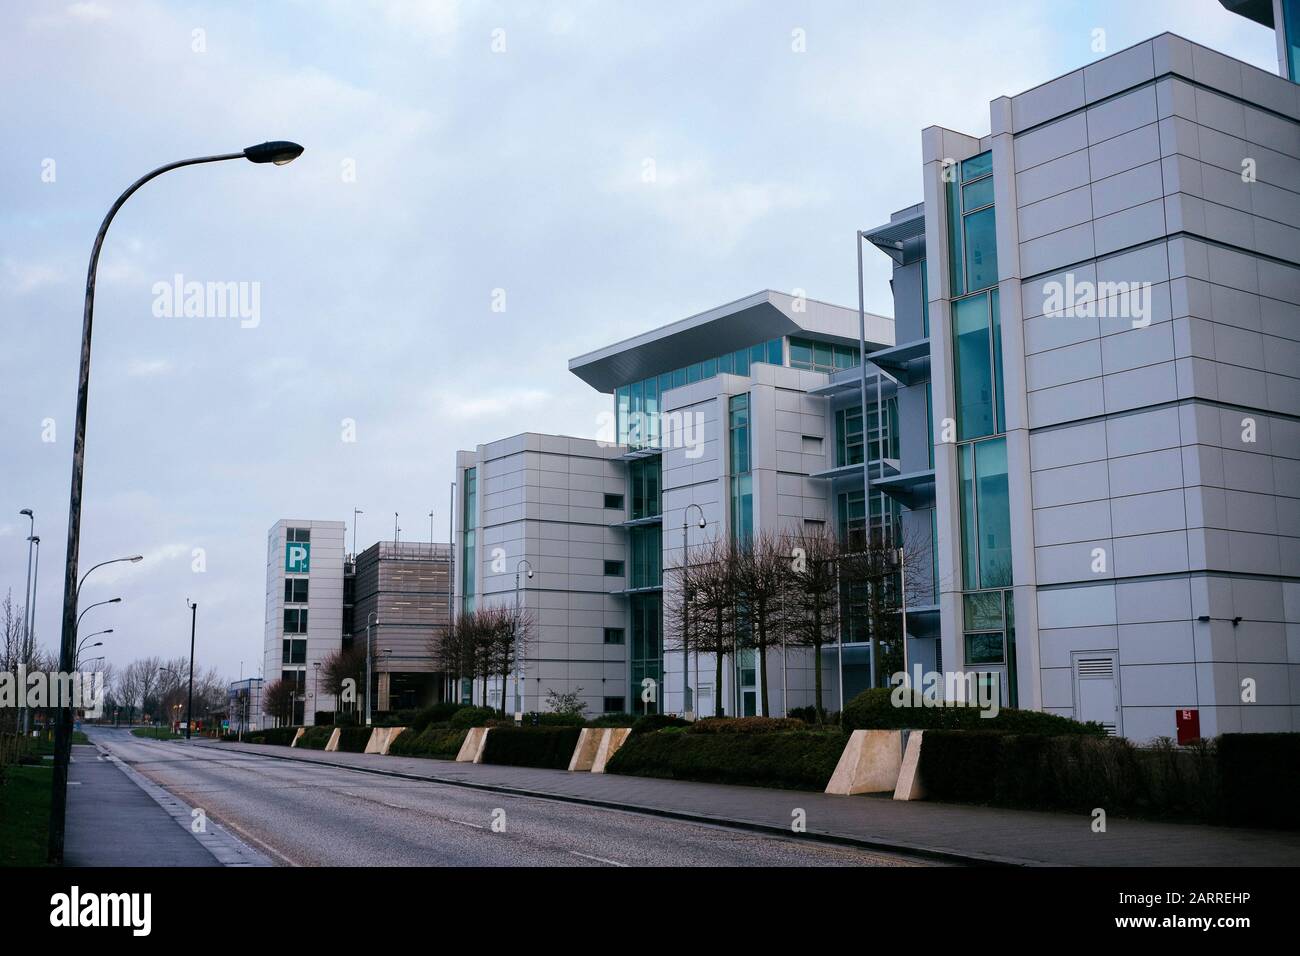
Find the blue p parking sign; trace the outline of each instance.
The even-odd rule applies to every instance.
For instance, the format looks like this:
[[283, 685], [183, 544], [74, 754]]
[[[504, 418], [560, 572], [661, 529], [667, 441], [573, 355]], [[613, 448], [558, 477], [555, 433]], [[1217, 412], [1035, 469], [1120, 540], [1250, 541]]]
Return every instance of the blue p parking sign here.
[[308, 573], [310, 569], [310, 542], [287, 542], [286, 547], [285, 571], [293, 573]]

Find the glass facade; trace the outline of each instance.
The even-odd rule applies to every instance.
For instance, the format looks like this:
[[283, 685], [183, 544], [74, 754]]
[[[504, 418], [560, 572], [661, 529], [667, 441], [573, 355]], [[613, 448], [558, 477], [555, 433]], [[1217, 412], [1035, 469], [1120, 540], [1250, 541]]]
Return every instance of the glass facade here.
[[631, 461], [628, 466], [629, 493], [631, 500], [631, 519], [643, 519], [661, 514], [661, 463], [659, 455]]
[[463, 474], [463, 507], [462, 526], [463, 530], [462, 565], [462, 603], [464, 611], [472, 611], [475, 607], [476, 579], [477, 479], [476, 468], [467, 468]]
[[1289, 79], [1294, 82], [1300, 83], [1300, 0], [1282, 0], [1282, 24], [1275, 24], [1275, 29], [1280, 28], [1284, 29]]
[[957, 436], [959, 441], [1002, 433], [1005, 429], [998, 291], [994, 290], [956, 300], [952, 304], [954, 385], [956, 401]]
[[[638, 713], [659, 713], [659, 689], [662, 682], [662, 648], [661, 623], [662, 601], [659, 593], [633, 595], [629, 599], [629, 608], [631, 640], [629, 650], [630, 678], [630, 692], [634, 711]], [[645, 689], [644, 681], [648, 678], [654, 682], [652, 700], [648, 701], [643, 700]]]
[[618, 443], [633, 447], [656, 446], [660, 438], [659, 412], [661, 395], [666, 391], [723, 374], [749, 375], [751, 364], [764, 363], [780, 365], [784, 363], [784, 339], [776, 338], [633, 383], [619, 387], [615, 393]]
[[1014, 612], [1014, 593], [1010, 590], [993, 590], [963, 595], [963, 650], [967, 666], [993, 668], [992, 673], [1006, 676], [1007, 706], [1018, 706]]
[[859, 348], [855, 346], [848, 346], [791, 337], [789, 341], [790, 349], [789, 365], [793, 368], [830, 372], [837, 370], [857, 367], [859, 363]]
[[660, 587], [661, 583], [661, 534], [660, 525], [630, 527], [628, 538], [628, 551], [631, 564], [631, 573], [628, 586], [632, 588]]
[[946, 174], [950, 177], [947, 187], [948, 234], [950, 253], [950, 277], [953, 298], [993, 287], [997, 282], [997, 258], [991, 152], [986, 152], [961, 162], [958, 169], [949, 169]]
[[749, 395], [746, 393], [729, 397], [728, 403], [729, 431], [730, 511], [733, 540], [742, 547], [751, 544], [753, 535], [753, 503]]
[[[899, 459], [899, 447], [898, 404], [895, 396], [884, 401], [883, 414], [876, 403], [867, 404], [868, 430], [865, 441], [870, 447], [871, 461], [876, 462], [882, 458]], [[835, 414], [836, 432], [836, 467], [863, 464], [864, 442], [861, 405], [856, 404], [837, 410]]]
[[959, 450], [959, 467], [964, 589], [973, 590], [1009, 587], [1012, 583], [1007, 461], [1005, 437], [960, 445]]

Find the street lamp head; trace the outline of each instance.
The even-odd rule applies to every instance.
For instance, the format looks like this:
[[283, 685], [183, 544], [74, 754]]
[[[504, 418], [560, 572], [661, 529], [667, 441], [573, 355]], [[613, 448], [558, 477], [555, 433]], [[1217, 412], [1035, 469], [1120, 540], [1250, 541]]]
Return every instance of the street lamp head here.
[[32, 509], [25, 508], [20, 510], [19, 514], [30, 518], [34, 516]]
[[534, 575], [534, 571], [530, 568], [526, 573], [527, 577], [531, 579]]
[[702, 515], [698, 523], [698, 527], [702, 529], [706, 527], [707, 522]]
[[143, 560], [143, 555], [138, 555], [138, 554], [128, 558], [130, 563], [138, 563]]
[[110, 600], [106, 603], [121, 603], [122, 599], [121, 597], [116, 597]]
[[303, 146], [287, 141], [269, 141], [258, 145], [247, 147], [244, 151], [245, 158], [255, 163], [272, 163], [276, 165], [284, 165], [290, 163], [303, 153]]

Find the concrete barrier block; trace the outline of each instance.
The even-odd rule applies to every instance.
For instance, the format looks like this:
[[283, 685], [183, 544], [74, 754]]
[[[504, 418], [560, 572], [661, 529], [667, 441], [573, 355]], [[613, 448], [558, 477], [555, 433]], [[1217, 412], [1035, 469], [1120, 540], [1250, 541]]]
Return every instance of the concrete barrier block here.
[[336, 727], [333, 731], [324, 749], [328, 752], [337, 752], [342, 729]]
[[299, 727], [291, 743], [291, 748], [297, 746], [298, 742], [305, 733], [305, 727]]
[[466, 762], [481, 763], [488, 733], [491, 728], [483, 727], [476, 727], [470, 729], [456, 757], [456, 762]]
[[396, 727], [392, 728], [387, 728], [388, 732], [380, 743], [380, 748], [377, 752], [381, 755], [388, 755], [390, 748], [393, 743], [407, 728], [403, 727]]
[[582, 728], [568, 767], [569, 772], [583, 772], [590, 771], [595, 761], [597, 751], [604, 737], [603, 728]]
[[896, 800], [921, 800], [926, 798], [919, 771], [919, 766], [923, 735], [923, 730], [914, 730], [907, 733], [902, 763], [893, 797]]
[[627, 740], [631, 732], [631, 728], [605, 728], [601, 738], [591, 770], [592, 773], [604, 773], [608, 761]]
[[902, 730], [854, 730], [824, 792], [831, 794], [847, 795], [864, 793], [893, 792], [896, 788], [902, 761]]

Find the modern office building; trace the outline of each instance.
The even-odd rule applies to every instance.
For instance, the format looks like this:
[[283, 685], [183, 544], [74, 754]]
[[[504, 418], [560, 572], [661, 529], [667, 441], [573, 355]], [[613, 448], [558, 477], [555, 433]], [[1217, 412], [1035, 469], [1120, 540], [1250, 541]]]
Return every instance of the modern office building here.
[[[264, 674], [269, 682], [281, 678], [292, 683], [296, 692], [294, 722], [312, 725], [318, 712], [346, 709], [321, 687], [319, 669], [330, 654], [358, 643], [365, 646], [369, 621], [372, 659], [372, 689], [375, 711], [422, 706], [442, 699], [443, 675], [436, 673], [429, 643], [447, 621], [451, 551], [447, 544], [381, 541], [355, 556], [345, 551], [345, 523], [332, 521], [281, 519], [269, 530], [266, 605]], [[269, 726], [270, 715], [262, 715], [263, 726]]]
[[[859, 311], [767, 291], [571, 360], [571, 371], [614, 400], [612, 448], [588, 451], [580, 440], [526, 435], [500, 443], [502, 460], [552, 442], [555, 476], [572, 474], [560, 445], [600, 460], [599, 478], [580, 489], [527, 465], [483, 471], [485, 446], [457, 458], [463, 528], [456, 538], [470, 582], [483, 580], [490, 557], [474, 537], [487, 531], [478, 494], [515, 496], [496, 529], [521, 522], [493, 588], [457, 587], [463, 601], [512, 593], [515, 561], [546, 562], [551, 584], [527, 583], [552, 602], [569, 601], [563, 549], [539, 550], [551, 520], [569, 530], [559, 505], [586, 509], [581, 521], [608, 572], [621, 566], [627, 579], [596, 587], [581, 628], [622, 628], [626, 658], [603, 657], [602, 686], [611, 689], [616, 664], [627, 677], [626, 707], [691, 711], [712, 697], [712, 670], [663, 647], [663, 593], [685, 541], [746, 540], [757, 532], [830, 522], [843, 539], [870, 530], [924, 556], [929, 587], [909, 587], [905, 628], [909, 662], [928, 670], [976, 672], [1010, 705], [1098, 720], [1130, 738], [1173, 736], [1190, 721], [1202, 733], [1300, 729], [1300, 86], [1168, 33], [1015, 96], [993, 100], [986, 136], [931, 127], [923, 132], [923, 200], [858, 237], [893, 260], [894, 320], [865, 315], [866, 364], [858, 363]], [[842, 642], [819, 662], [845, 697], [883, 679], [850, 612]], [[805, 651], [768, 661], [769, 698], [777, 711], [807, 703], [812, 662]], [[526, 665], [529, 710], [566, 668], [563, 615], [555, 614], [546, 652]], [[742, 650], [723, 675], [728, 712], [754, 713], [760, 667]], [[616, 693], [596, 694], [580, 680], [591, 703], [615, 710]], [[647, 678], [657, 686], [654, 704], [639, 697]]]
[[1287, 77], [1293, 82], [1300, 82], [1300, 0], [1219, 0], [1224, 8], [1254, 21], [1275, 31], [1278, 51], [1279, 75]]
[[350, 617], [351, 642], [370, 643], [376, 709], [380, 711], [408, 709], [442, 700], [444, 677], [436, 668], [429, 644], [446, 625], [451, 594], [451, 548], [448, 544], [382, 541], [354, 556], [354, 600]]

